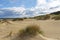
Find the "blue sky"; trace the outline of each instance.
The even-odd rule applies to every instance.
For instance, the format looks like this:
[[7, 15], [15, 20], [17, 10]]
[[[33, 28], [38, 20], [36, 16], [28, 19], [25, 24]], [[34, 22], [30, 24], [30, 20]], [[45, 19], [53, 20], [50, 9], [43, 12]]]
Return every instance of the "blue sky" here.
[[48, 13], [59, 11], [60, 11], [60, 0], [0, 0], [0, 18], [5, 17], [24, 17], [35, 16], [42, 15]]
[[26, 8], [30, 8], [36, 6], [37, 0], [0, 0], [0, 8], [11, 7], [17, 7], [24, 6]]
[[52, 8], [58, 8], [59, 7], [60, 9], [60, 0], [0, 0], [0, 8], [21, 8], [19, 7], [28, 8], [38, 9], [42, 9], [46, 10]]

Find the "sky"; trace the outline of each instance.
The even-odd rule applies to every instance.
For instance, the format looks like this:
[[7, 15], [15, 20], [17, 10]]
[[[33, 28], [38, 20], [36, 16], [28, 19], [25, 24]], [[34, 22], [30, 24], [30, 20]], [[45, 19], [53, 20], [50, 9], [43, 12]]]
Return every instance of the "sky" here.
[[[21, 17], [21, 14], [22, 16], [27, 16], [27, 17], [32, 15], [32, 16], [40, 15], [40, 14], [44, 14], [44, 13], [51, 13], [52, 12], [60, 11], [60, 0], [0, 0], [0, 17], [2, 17], [2, 16], [5, 17], [5, 16], [8, 17], [7, 14], [9, 15], [10, 18], [12, 16], [13, 17], [14, 16], [14, 17], [17, 17], [17, 16], [19, 17]], [[8, 14], [7, 12], [9, 12]], [[18, 15], [16, 16], [16, 14]], [[20, 16], [18, 16], [19, 14]], [[44, 13], [41, 12], [44, 12]], [[27, 13], [28, 13], [28, 14]], [[15, 16], [14, 15], [15, 15]]]
[[60, 0], [0, 0], [0, 8], [6, 8], [11, 7], [9, 8], [16, 7], [21, 7], [30, 8], [34, 7], [34, 8], [38, 6], [43, 8], [50, 7], [48, 8], [53, 7], [60, 6]]
[[37, 2], [37, 0], [0, 0], [0, 8], [4, 8], [11, 7], [19, 7], [24, 6], [26, 8], [30, 8], [35, 6]]

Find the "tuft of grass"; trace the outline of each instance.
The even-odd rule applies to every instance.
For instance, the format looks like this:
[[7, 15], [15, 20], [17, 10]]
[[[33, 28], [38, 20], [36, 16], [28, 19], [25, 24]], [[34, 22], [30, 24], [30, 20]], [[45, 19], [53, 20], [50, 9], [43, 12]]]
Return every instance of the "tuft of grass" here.
[[29, 39], [34, 37], [39, 34], [42, 34], [43, 33], [38, 25], [28, 25], [26, 28], [22, 29], [21, 28], [17, 34], [17, 36], [16, 36], [11, 40], [29, 40]]
[[27, 26], [27, 28], [20, 30], [19, 31], [19, 37], [28, 37], [26, 36], [31, 37], [35, 36], [39, 33], [42, 34], [43, 33], [40, 28], [39, 26], [35, 25], [31, 25]]

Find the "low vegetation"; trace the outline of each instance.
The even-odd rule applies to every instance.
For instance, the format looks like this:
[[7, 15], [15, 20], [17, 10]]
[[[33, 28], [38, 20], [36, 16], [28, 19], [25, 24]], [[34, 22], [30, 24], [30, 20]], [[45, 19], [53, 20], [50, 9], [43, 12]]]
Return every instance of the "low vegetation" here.
[[10, 24], [9, 20], [5, 19], [1, 19], [0, 22], [1, 23], [9, 23]]
[[60, 20], [60, 15], [57, 15], [53, 17], [53, 18], [51, 19]]
[[3, 22], [14, 21], [22, 21], [27, 18], [2, 18], [1, 20], [0, 18], [0, 22], [5, 23]]
[[46, 20], [50, 18], [50, 15], [42, 15], [40, 16], [34, 17], [34, 19], [41, 20]]
[[38, 25], [28, 25], [26, 28], [22, 29], [19, 30], [17, 34], [17, 38], [16, 36], [13, 40], [24, 40], [28, 39], [32, 37], [34, 37], [39, 34], [43, 34], [43, 33]]
[[25, 19], [21, 18], [16, 18], [11, 21], [23, 21]]
[[19, 35], [20, 37], [29, 36], [34, 36], [38, 34], [38, 33], [42, 34], [43, 33], [40, 28], [39, 26], [35, 25], [29, 25], [29, 27], [28, 25], [26, 29], [23, 29], [19, 31]]
[[60, 11], [55, 12], [51, 13], [51, 15], [59, 15], [60, 13]]
[[56, 20], [60, 20], [60, 11], [56, 11], [58, 12], [54, 12], [49, 15], [52, 15], [52, 19]]

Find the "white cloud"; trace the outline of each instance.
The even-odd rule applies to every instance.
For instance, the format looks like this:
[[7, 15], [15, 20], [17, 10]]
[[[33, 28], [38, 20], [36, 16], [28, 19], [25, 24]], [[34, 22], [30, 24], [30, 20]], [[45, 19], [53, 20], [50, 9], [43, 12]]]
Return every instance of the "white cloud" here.
[[60, 1], [58, 0], [53, 0], [52, 2], [48, 3], [48, 7], [53, 7], [60, 6]]
[[[37, 0], [37, 4], [35, 8], [37, 9], [41, 9], [41, 11], [47, 11], [51, 9], [49, 8], [54, 8], [55, 7], [57, 8], [57, 10], [56, 9], [52, 9], [52, 11], [56, 11], [55, 10], [57, 11], [59, 10], [59, 12], [60, 10], [58, 9], [60, 9], [60, 8], [58, 8], [60, 7], [60, 2], [60, 0]], [[49, 2], [48, 3], [48, 1], [49, 1]], [[58, 6], [58, 7], [55, 6]]]
[[[37, 0], [37, 4], [35, 8], [34, 7], [29, 10], [34, 11], [34, 14], [35, 16], [38, 16], [38, 15], [43, 15], [43, 13], [45, 14], [47, 14], [47, 13], [51, 13], [51, 12], [60, 11], [60, 0], [48, 0], [48, 1], [47, 0]], [[43, 13], [40, 13], [43, 12]], [[49, 2], [48, 2], [49, 1]]]
[[[28, 15], [25, 15], [25, 10], [27, 10], [26, 8], [24, 8], [24, 6], [21, 6], [21, 7], [8, 7], [8, 8], [3, 8], [3, 11], [5, 9], [9, 10], [9, 11], [16, 12], [12, 14], [19, 14], [20, 15], [20, 17], [24, 17]], [[20, 14], [21, 14], [21, 15]], [[17, 17], [17, 16], [16, 16]], [[19, 17], [19, 16], [18, 16]]]
[[46, 4], [46, 0], [37, 0], [37, 6], [39, 6], [45, 4]]
[[2, 9], [7, 9], [11, 10], [15, 12], [20, 12], [21, 13], [25, 10], [27, 10], [23, 7], [12, 7], [10, 8], [4, 8]]
[[60, 11], [60, 7], [52, 9], [50, 9], [43, 11], [46, 12], [50, 13], [53, 12]]
[[60, 5], [60, 0], [50, 0], [48, 3], [47, 0], [37, 0], [37, 6], [40, 6], [38, 7], [42, 6], [46, 7], [44, 6], [53, 7], [54, 7], [58, 5]]

